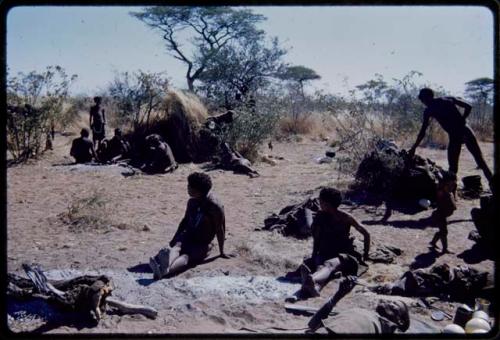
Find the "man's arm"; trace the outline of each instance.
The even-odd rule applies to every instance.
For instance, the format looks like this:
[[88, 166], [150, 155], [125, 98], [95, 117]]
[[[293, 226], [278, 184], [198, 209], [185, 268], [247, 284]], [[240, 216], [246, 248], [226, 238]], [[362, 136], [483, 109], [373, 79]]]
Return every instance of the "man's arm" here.
[[174, 247], [176, 243], [181, 241], [182, 240], [182, 236], [185, 232], [186, 231], [187, 223], [189, 217], [192, 213], [193, 207], [194, 202], [190, 199], [188, 201], [184, 217], [183, 218], [180, 223], [178, 228], [172, 239], [169, 243], [170, 247]]
[[370, 234], [354, 217], [350, 216], [351, 224], [355, 229], [363, 235], [364, 239], [364, 249], [363, 260], [367, 260], [369, 256], [370, 244]]
[[70, 151], [70, 156], [74, 157], [75, 153], [75, 140], [73, 140], [72, 145]]
[[106, 120], [105, 111], [106, 110], [102, 109], [103, 123], [105, 126], [106, 124]]
[[313, 222], [311, 228], [313, 240], [313, 244], [312, 257], [313, 258], [317, 255], [319, 246], [319, 241], [318, 243], [320, 225], [319, 224], [319, 218], [317, 214], [316, 216], [313, 220]]
[[418, 134], [416, 141], [412, 147], [409, 151], [409, 155], [412, 156], [415, 154], [416, 149], [419, 145], [425, 136], [426, 130], [428, 128], [430, 120], [430, 115], [426, 112], [424, 112], [424, 116], [421, 128]]
[[349, 276], [340, 281], [338, 290], [313, 316], [309, 322], [308, 327], [313, 331], [321, 327], [322, 320], [328, 317], [328, 316], [336, 304], [348, 293], [352, 290], [356, 283], [356, 277]]
[[454, 97], [452, 97], [452, 100], [455, 105], [460, 107], [464, 109], [464, 115], [463, 113], [464, 122], [465, 124], [465, 119], [468, 117], [471, 112], [472, 106], [468, 103], [460, 99], [458, 99]]
[[225, 215], [223, 210], [218, 213], [220, 214], [217, 219], [216, 223], [217, 227], [216, 235], [219, 247], [220, 256], [224, 258], [227, 258], [227, 256], [224, 252], [225, 232], [226, 227], [225, 226]]

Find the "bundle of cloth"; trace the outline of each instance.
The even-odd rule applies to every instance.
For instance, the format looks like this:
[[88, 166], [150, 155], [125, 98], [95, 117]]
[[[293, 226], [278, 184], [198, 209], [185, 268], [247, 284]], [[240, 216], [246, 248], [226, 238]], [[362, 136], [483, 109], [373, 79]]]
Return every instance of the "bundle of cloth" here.
[[319, 199], [316, 197], [310, 197], [305, 200], [297, 204], [288, 205], [277, 214], [274, 213], [265, 219], [263, 230], [276, 230], [285, 236], [290, 236], [302, 239], [311, 236], [311, 228], [313, 220], [316, 214], [320, 210]]
[[415, 203], [424, 198], [434, 202], [438, 179], [441, 177], [444, 170], [431, 160], [417, 155], [410, 157], [407, 151], [399, 148], [393, 143], [380, 139], [375, 144], [375, 149], [364, 157], [357, 170], [356, 179], [363, 189], [378, 194], [386, 195], [390, 198], [409, 203]]
[[462, 265], [451, 267], [445, 263], [443, 264], [435, 265], [429, 269], [418, 269], [405, 272], [396, 282], [387, 284], [370, 287], [370, 290], [379, 294], [418, 297], [436, 296], [447, 300], [473, 304], [475, 297], [480, 297], [491, 298], [493, 286], [493, 279], [489, 273], [467, 266]]

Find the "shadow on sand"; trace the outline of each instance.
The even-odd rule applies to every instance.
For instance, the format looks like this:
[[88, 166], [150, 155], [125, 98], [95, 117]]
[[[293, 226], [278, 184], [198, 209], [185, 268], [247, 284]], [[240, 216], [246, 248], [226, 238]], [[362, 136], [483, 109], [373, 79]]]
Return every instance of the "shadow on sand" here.
[[470, 249], [468, 249], [457, 255], [457, 257], [463, 259], [465, 263], [470, 264], [476, 264], [486, 260], [495, 260], [495, 255], [488, 251], [487, 247], [483, 246], [479, 243], [475, 243]]
[[421, 268], [425, 268], [429, 267], [433, 264], [434, 264], [437, 258], [441, 256], [442, 256], [442, 254], [433, 249], [430, 249], [427, 253], [423, 253], [416, 256], [413, 261], [410, 265], [410, 270], [413, 270]]

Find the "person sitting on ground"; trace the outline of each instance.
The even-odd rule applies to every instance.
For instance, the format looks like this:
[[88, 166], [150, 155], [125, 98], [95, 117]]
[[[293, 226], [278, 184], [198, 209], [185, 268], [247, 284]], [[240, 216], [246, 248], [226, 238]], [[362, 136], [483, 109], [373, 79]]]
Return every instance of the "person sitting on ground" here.
[[117, 128], [114, 131], [114, 136], [109, 140], [105, 139], [101, 142], [98, 150], [97, 151], [100, 159], [105, 162], [115, 163], [119, 160], [127, 157], [130, 151], [130, 144], [122, 137], [122, 133], [121, 129]]
[[97, 95], [94, 99], [95, 105], [91, 107], [89, 117], [89, 123], [91, 130], [92, 128], [92, 133], [93, 143], [98, 146], [103, 139], [105, 138], [105, 134], [106, 118], [104, 109], [101, 109], [102, 98]]
[[[448, 152], [449, 171], [458, 174], [459, 157], [464, 143], [472, 155], [478, 167], [482, 169], [487, 180], [491, 182], [492, 174], [484, 158], [476, 138], [470, 127], [466, 125], [466, 120], [472, 109], [471, 105], [455, 97], [446, 97], [434, 98], [434, 93], [432, 89], [424, 88], [420, 90], [418, 98], [426, 107], [423, 116], [423, 122], [417, 137], [416, 141], [409, 151], [410, 156], [414, 155], [416, 149], [425, 136], [425, 133], [432, 117], [436, 119], [443, 129], [447, 132], [449, 137]], [[464, 114], [462, 115], [456, 106], [464, 108]]]
[[187, 204], [185, 215], [180, 224], [177, 231], [169, 244], [169, 248], [164, 248], [154, 257], [150, 257], [150, 265], [153, 271], [155, 279], [159, 279], [166, 275], [172, 275], [180, 272], [191, 266], [201, 263], [208, 255], [211, 248], [211, 244], [216, 236], [219, 247], [220, 257], [225, 258], [229, 258], [224, 252], [225, 230], [225, 220], [224, 207], [211, 191], [212, 185], [210, 177], [203, 173], [196, 172], [188, 175], [188, 193], [190, 197]]
[[88, 138], [89, 136], [89, 129], [83, 128], [80, 133], [80, 137], [73, 140], [72, 145], [70, 151], [70, 155], [75, 158], [76, 163], [85, 163], [93, 161], [91, 160], [97, 158], [92, 141]]
[[356, 283], [356, 277], [347, 277], [340, 280], [338, 291], [313, 315], [308, 324], [309, 329], [305, 333], [334, 334], [392, 334], [397, 330], [404, 332], [409, 328], [410, 324], [409, 310], [407, 305], [401, 301], [396, 301], [380, 300], [376, 308], [375, 312], [370, 310], [358, 308], [351, 308], [339, 311], [334, 315], [329, 315], [337, 303], [349, 292], [350, 292]]
[[448, 249], [447, 234], [448, 234], [447, 225], [447, 217], [451, 216], [456, 209], [455, 198], [454, 192], [455, 193], [457, 185], [457, 179], [455, 174], [448, 171], [442, 173], [442, 178], [439, 179], [436, 195], [436, 208], [432, 214], [432, 220], [433, 226], [438, 228], [438, 233], [437, 231], [430, 243], [430, 249], [436, 249], [437, 240], [441, 240], [442, 246], [442, 253], [450, 253]]
[[163, 173], [172, 172], [179, 167], [174, 158], [173, 154], [169, 145], [157, 134], [152, 134], [146, 137], [146, 143], [148, 147], [148, 154], [147, 159], [145, 163], [141, 168], [144, 172], [152, 174], [159, 173]]
[[[296, 272], [287, 273], [287, 277], [291, 278], [299, 271], [302, 281], [302, 287], [298, 295], [304, 295], [318, 296], [320, 291], [332, 278], [334, 274], [341, 272], [345, 275], [356, 275], [360, 264], [366, 265], [365, 262], [368, 258], [370, 247], [370, 235], [366, 229], [351, 215], [338, 209], [342, 200], [341, 192], [333, 188], [323, 188], [319, 193], [320, 210], [315, 216], [312, 224], [313, 246], [312, 256], [304, 261]], [[354, 249], [353, 240], [350, 236], [351, 225], [364, 236], [364, 252], [361, 257]]]
[[224, 169], [231, 170], [237, 173], [246, 174], [251, 177], [258, 177], [259, 173], [253, 169], [252, 169], [250, 161], [242, 156], [238, 151], [232, 149], [228, 144], [229, 143], [224, 142], [221, 146], [221, 164]]

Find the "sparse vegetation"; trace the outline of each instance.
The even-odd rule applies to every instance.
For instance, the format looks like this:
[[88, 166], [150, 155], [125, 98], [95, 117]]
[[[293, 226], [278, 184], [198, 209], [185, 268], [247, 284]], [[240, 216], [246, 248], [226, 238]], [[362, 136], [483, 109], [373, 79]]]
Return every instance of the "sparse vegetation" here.
[[46, 149], [54, 136], [55, 127], [63, 127], [71, 122], [74, 115], [68, 106], [64, 107], [68, 94], [70, 84], [76, 79], [76, 75], [68, 76], [63, 68], [59, 66], [49, 66], [42, 72], [31, 71], [27, 74], [20, 72], [15, 76], [9, 76], [7, 82], [7, 147], [15, 161], [21, 161], [38, 156], [43, 150], [43, 142], [46, 142]]

